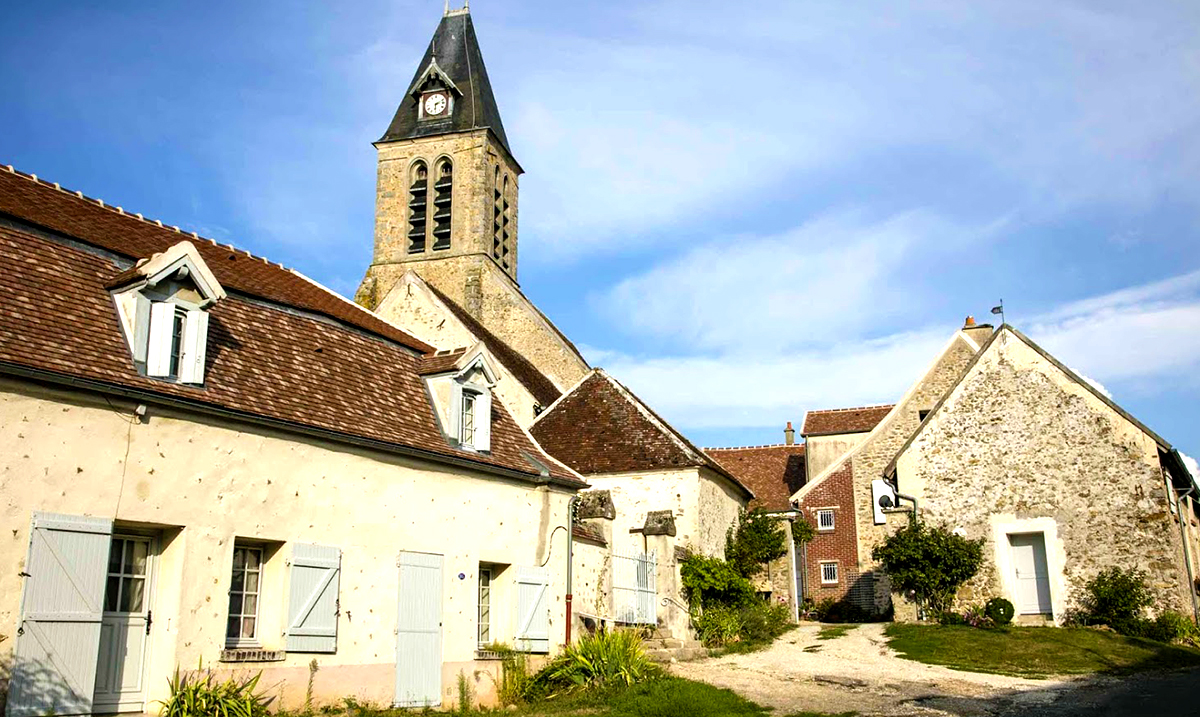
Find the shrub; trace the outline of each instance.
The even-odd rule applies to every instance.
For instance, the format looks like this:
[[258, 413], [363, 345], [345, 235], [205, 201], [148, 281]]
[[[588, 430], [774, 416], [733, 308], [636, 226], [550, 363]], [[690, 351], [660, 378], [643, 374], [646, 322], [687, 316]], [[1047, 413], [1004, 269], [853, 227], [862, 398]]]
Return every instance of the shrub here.
[[771, 604], [762, 602], [741, 609], [741, 629], [740, 636], [743, 641], [752, 642], [769, 642], [786, 632], [791, 626], [790, 610], [787, 605]]
[[231, 677], [219, 682], [211, 669], [204, 669], [202, 663], [197, 671], [181, 673], [177, 667], [170, 681], [170, 697], [165, 701], [159, 701], [162, 706], [161, 717], [267, 717], [269, 705], [274, 698], [255, 692], [261, 676], [261, 671], [252, 677]]
[[1152, 604], [1153, 600], [1146, 582], [1144, 573], [1134, 569], [1123, 569], [1119, 567], [1112, 567], [1102, 571], [1086, 583], [1080, 599], [1079, 620], [1085, 624], [1107, 624], [1125, 635], [1122, 628], [1130, 630], [1141, 629], [1134, 626], [1141, 616], [1141, 612]]
[[965, 624], [977, 628], [985, 628], [994, 626], [995, 622], [988, 614], [985, 607], [977, 606], [973, 606], [964, 611], [962, 618]]
[[685, 595], [693, 606], [705, 609], [711, 606], [744, 606], [755, 599], [755, 592], [751, 583], [741, 575], [728, 563], [718, 558], [693, 555], [685, 559], [681, 566], [681, 577]]
[[488, 650], [499, 654], [501, 658], [501, 673], [499, 681], [492, 677], [496, 690], [498, 700], [502, 706], [518, 705], [524, 701], [529, 691], [533, 676], [530, 671], [529, 657], [527, 653], [518, 651], [504, 643], [494, 643], [487, 646]]
[[924, 523], [914, 520], [873, 550], [873, 557], [881, 562], [891, 581], [894, 589], [914, 594], [918, 601], [928, 606], [935, 615], [948, 609], [959, 587], [976, 574], [982, 563], [982, 539], [970, 540], [954, 534], [942, 527], [929, 527]]
[[1011, 623], [1015, 613], [1014, 605], [1005, 598], [996, 597], [989, 600], [985, 605], [984, 612], [988, 618], [997, 625], [1006, 625]]
[[1192, 619], [1174, 611], [1165, 611], [1154, 620], [1136, 620], [1137, 627], [1141, 632], [1140, 636], [1168, 643], [1177, 642], [1191, 646], [1200, 646], [1200, 631]]
[[937, 620], [940, 625], [947, 626], [963, 625], [967, 623], [964, 616], [958, 613], [949, 610], [938, 613]]
[[731, 607], [718, 606], [707, 610], [696, 618], [695, 624], [699, 638], [706, 647], [723, 647], [740, 639], [742, 625], [740, 612], [737, 608]]
[[649, 660], [643, 649], [641, 638], [634, 631], [622, 630], [587, 636], [566, 648], [535, 675], [526, 696], [550, 696], [583, 689], [596, 689], [615, 686], [626, 686], [661, 675], [661, 670]]
[[786, 535], [778, 519], [771, 517], [759, 507], [749, 512], [741, 511], [737, 525], [729, 527], [726, 537], [726, 560], [737, 574], [745, 578], [752, 578], [763, 570], [766, 563], [786, 555]]
[[871, 621], [876, 616], [854, 603], [846, 599], [835, 601], [827, 599], [821, 603], [824, 607], [819, 621], [831, 623], [859, 623]]

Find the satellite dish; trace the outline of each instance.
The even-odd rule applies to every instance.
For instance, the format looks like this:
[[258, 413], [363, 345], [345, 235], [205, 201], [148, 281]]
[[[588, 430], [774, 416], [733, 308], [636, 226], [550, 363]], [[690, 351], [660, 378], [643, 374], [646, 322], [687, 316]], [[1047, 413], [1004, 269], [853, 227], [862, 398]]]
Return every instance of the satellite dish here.
[[884, 494], [879, 497], [878, 502], [880, 507], [886, 509], [893, 507], [893, 501], [889, 495]]

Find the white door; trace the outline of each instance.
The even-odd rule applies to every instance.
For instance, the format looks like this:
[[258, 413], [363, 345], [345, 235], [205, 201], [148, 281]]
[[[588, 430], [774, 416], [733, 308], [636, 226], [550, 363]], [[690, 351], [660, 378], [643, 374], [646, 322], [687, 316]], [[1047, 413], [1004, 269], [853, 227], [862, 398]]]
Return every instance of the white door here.
[[396, 655], [395, 703], [398, 707], [431, 707], [440, 705], [442, 654], [442, 555], [421, 553], [401, 552], [399, 562], [399, 584]]
[[1009, 535], [1016, 578], [1017, 613], [1022, 614], [1052, 614], [1049, 582], [1049, 574], [1044, 537], [1042, 533]]
[[32, 717], [36, 715], [75, 715], [91, 713], [96, 673], [97, 653], [100, 640], [106, 562], [112, 529], [110, 519], [36, 513], [33, 520], [28, 558], [24, 570], [24, 591], [7, 706], [7, 717]]
[[152, 622], [150, 603], [154, 544], [150, 537], [117, 535], [112, 539], [109, 555], [94, 700], [94, 712], [142, 712], [145, 704], [144, 681], [148, 638]]

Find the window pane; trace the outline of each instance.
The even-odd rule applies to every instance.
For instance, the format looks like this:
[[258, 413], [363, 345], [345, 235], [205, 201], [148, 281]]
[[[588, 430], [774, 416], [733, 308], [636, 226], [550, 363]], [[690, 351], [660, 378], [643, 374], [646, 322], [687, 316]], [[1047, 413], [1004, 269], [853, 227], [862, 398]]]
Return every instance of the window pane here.
[[240, 617], [232, 616], [228, 619], [227, 626], [227, 638], [237, 638], [239, 635]]
[[255, 618], [250, 617], [242, 619], [242, 627], [241, 638], [253, 638], [255, 635]]
[[149, 543], [144, 541], [131, 541], [129, 546], [133, 549], [127, 552], [132, 552], [132, 569], [130, 573], [136, 575], [145, 575], [148, 556], [148, 551]]
[[257, 550], [248, 550], [245, 551], [246, 557], [246, 566], [248, 570], [256, 570], [259, 568], [261, 561], [261, 552]]
[[245, 573], [240, 569], [235, 568], [235, 569], [232, 575], [231, 590], [235, 592], [242, 592], [245, 588]]
[[244, 599], [243, 611], [242, 612], [247, 615], [257, 615], [257, 595], [246, 595]]
[[123, 588], [121, 598], [121, 611], [134, 613], [141, 612], [143, 607], [144, 578], [124, 578]]
[[108, 568], [108, 573], [119, 573], [121, 566], [121, 559], [124, 541], [120, 539], [114, 539], [111, 543]]
[[257, 593], [259, 590], [259, 573], [247, 573], [245, 576], [245, 592], [250, 593]]
[[229, 610], [230, 615], [239, 615], [242, 613], [243, 597], [240, 593], [233, 593], [230, 595]]
[[116, 611], [118, 606], [119, 589], [120, 585], [120, 578], [116, 576], [109, 576], [107, 580], [105, 599], [105, 605], [104, 610], [111, 612]]
[[234, 548], [233, 565], [235, 569], [244, 568], [245, 566], [245, 550], [241, 548]]

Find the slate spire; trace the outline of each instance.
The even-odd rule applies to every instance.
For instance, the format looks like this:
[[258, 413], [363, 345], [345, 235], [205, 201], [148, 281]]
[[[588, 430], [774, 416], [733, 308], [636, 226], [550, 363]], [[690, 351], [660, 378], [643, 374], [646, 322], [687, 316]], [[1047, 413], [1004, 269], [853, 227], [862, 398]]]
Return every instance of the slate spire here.
[[[484, 63], [468, 7], [449, 11], [448, 6], [389, 126], [378, 142], [384, 142], [487, 128], [492, 131], [502, 146], [511, 153]], [[439, 121], [419, 121], [417, 105], [420, 86], [428, 77], [431, 66], [437, 74], [450, 80], [456, 92], [454, 110], [447, 119]]]

